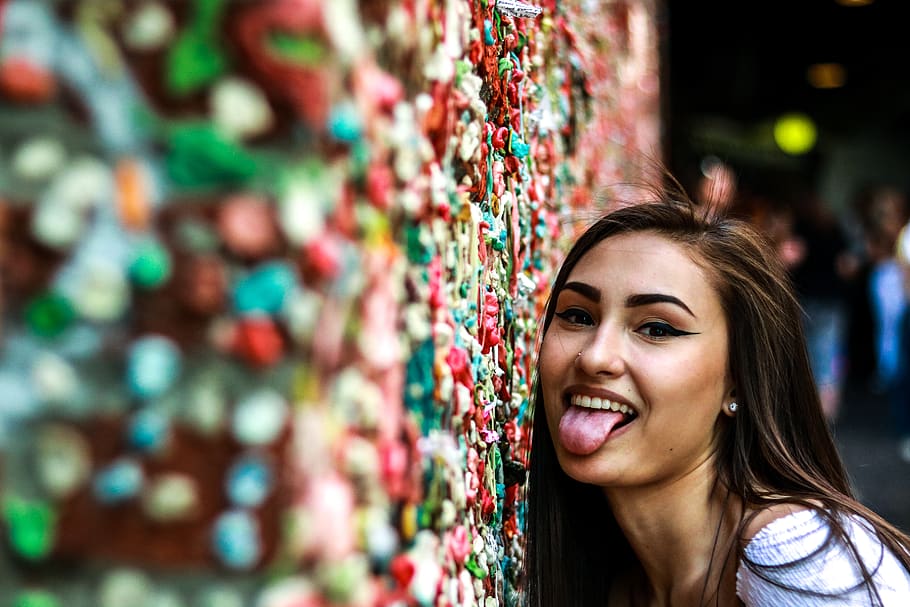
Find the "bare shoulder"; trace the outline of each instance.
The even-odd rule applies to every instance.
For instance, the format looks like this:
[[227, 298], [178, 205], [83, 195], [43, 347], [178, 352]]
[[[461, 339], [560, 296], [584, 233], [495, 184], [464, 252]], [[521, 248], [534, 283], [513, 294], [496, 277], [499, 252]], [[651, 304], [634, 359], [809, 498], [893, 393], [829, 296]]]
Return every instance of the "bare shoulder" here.
[[748, 522], [742, 532], [742, 539], [747, 542], [754, 538], [758, 533], [762, 529], [774, 521], [798, 512], [800, 512], [812, 509], [805, 505], [797, 503], [782, 502], [765, 506], [747, 513]]

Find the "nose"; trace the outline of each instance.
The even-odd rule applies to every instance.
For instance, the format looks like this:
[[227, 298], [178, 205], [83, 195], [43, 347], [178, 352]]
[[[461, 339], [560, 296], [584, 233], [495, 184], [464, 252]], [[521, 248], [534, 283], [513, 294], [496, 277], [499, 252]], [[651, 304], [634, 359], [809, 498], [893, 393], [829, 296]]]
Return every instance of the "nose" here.
[[575, 359], [575, 367], [587, 375], [592, 376], [613, 376], [622, 374], [625, 370], [626, 362], [622, 336], [619, 330], [606, 325], [602, 325], [592, 340], [584, 344], [584, 348], [579, 352]]

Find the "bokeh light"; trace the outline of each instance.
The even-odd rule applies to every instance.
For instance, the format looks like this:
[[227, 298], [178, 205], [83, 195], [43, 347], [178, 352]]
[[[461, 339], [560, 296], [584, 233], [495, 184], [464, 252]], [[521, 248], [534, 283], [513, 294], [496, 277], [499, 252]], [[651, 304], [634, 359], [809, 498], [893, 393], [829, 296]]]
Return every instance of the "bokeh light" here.
[[779, 117], [774, 123], [773, 132], [774, 139], [779, 148], [786, 153], [792, 155], [802, 155], [812, 150], [817, 142], [817, 129], [815, 124], [809, 116], [801, 113], [789, 113]]
[[810, 66], [807, 70], [807, 79], [811, 86], [818, 89], [833, 89], [842, 87], [846, 84], [847, 78], [846, 70], [843, 65], [836, 63], [818, 63]]

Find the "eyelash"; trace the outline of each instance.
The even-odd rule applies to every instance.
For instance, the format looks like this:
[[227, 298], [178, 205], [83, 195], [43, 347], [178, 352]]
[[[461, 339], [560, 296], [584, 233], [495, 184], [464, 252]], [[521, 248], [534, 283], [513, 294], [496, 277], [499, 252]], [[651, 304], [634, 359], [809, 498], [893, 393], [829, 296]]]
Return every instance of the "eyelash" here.
[[[572, 324], [578, 324], [589, 325], [593, 324], [593, 318], [586, 312], [578, 308], [568, 308], [565, 310], [560, 312], [556, 312], [555, 316]], [[577, 316], [585, 316], [588, 321], [584, 322], [577, 320]], [[574, 321], [573, 318], [576, 318]]]
[[[642, 334], [649, 339], [658, 340], [674, 337], [689, 335], [693, 335], [694, 333], [677, 329], [668, 323], [652, 321], [641, 325], [636, 331]], [[589, 326], [594, 323], [593, 319], [589, 313], [577, 308], [569, 308], [563, 311], [555, 313], [555, 316], [571, 324]], [[652, 335], [647, 330], [657, 330], [664, 333], [661, 335]], [[586, 318], [583, 320], [578, 318], [582, 316]]]
[[664, 332], [664, 335], [645, 335], [652, 339], [662, 339], [668, 337], [675, 337], [687, 335], [692, 335], [693, 333], [677, 329], [669, 324], [661, 322], [649, 322], [639, 327], [638, 332], [642, 332], [643, 329], [657, 329]]

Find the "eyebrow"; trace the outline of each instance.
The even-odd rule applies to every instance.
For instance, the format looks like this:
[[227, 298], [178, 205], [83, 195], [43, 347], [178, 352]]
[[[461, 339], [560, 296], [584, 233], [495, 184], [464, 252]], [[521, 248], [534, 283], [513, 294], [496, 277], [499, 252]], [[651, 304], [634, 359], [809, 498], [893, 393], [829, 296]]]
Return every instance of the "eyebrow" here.
[[[681, 308], [694, 318], [696, 317], [689, 307], [677, 297], [671, 295], [658, 293], [633, 294], [626, 298], [625, 306], [631, 308], [660, 303], [667, 303], [675, 305]], [[571, 290], [595, 302], [599, 302], [602, 296], [600, 289], [589, 284], [581, 282], [573, 281], [565, 284], [562, 290]]]

